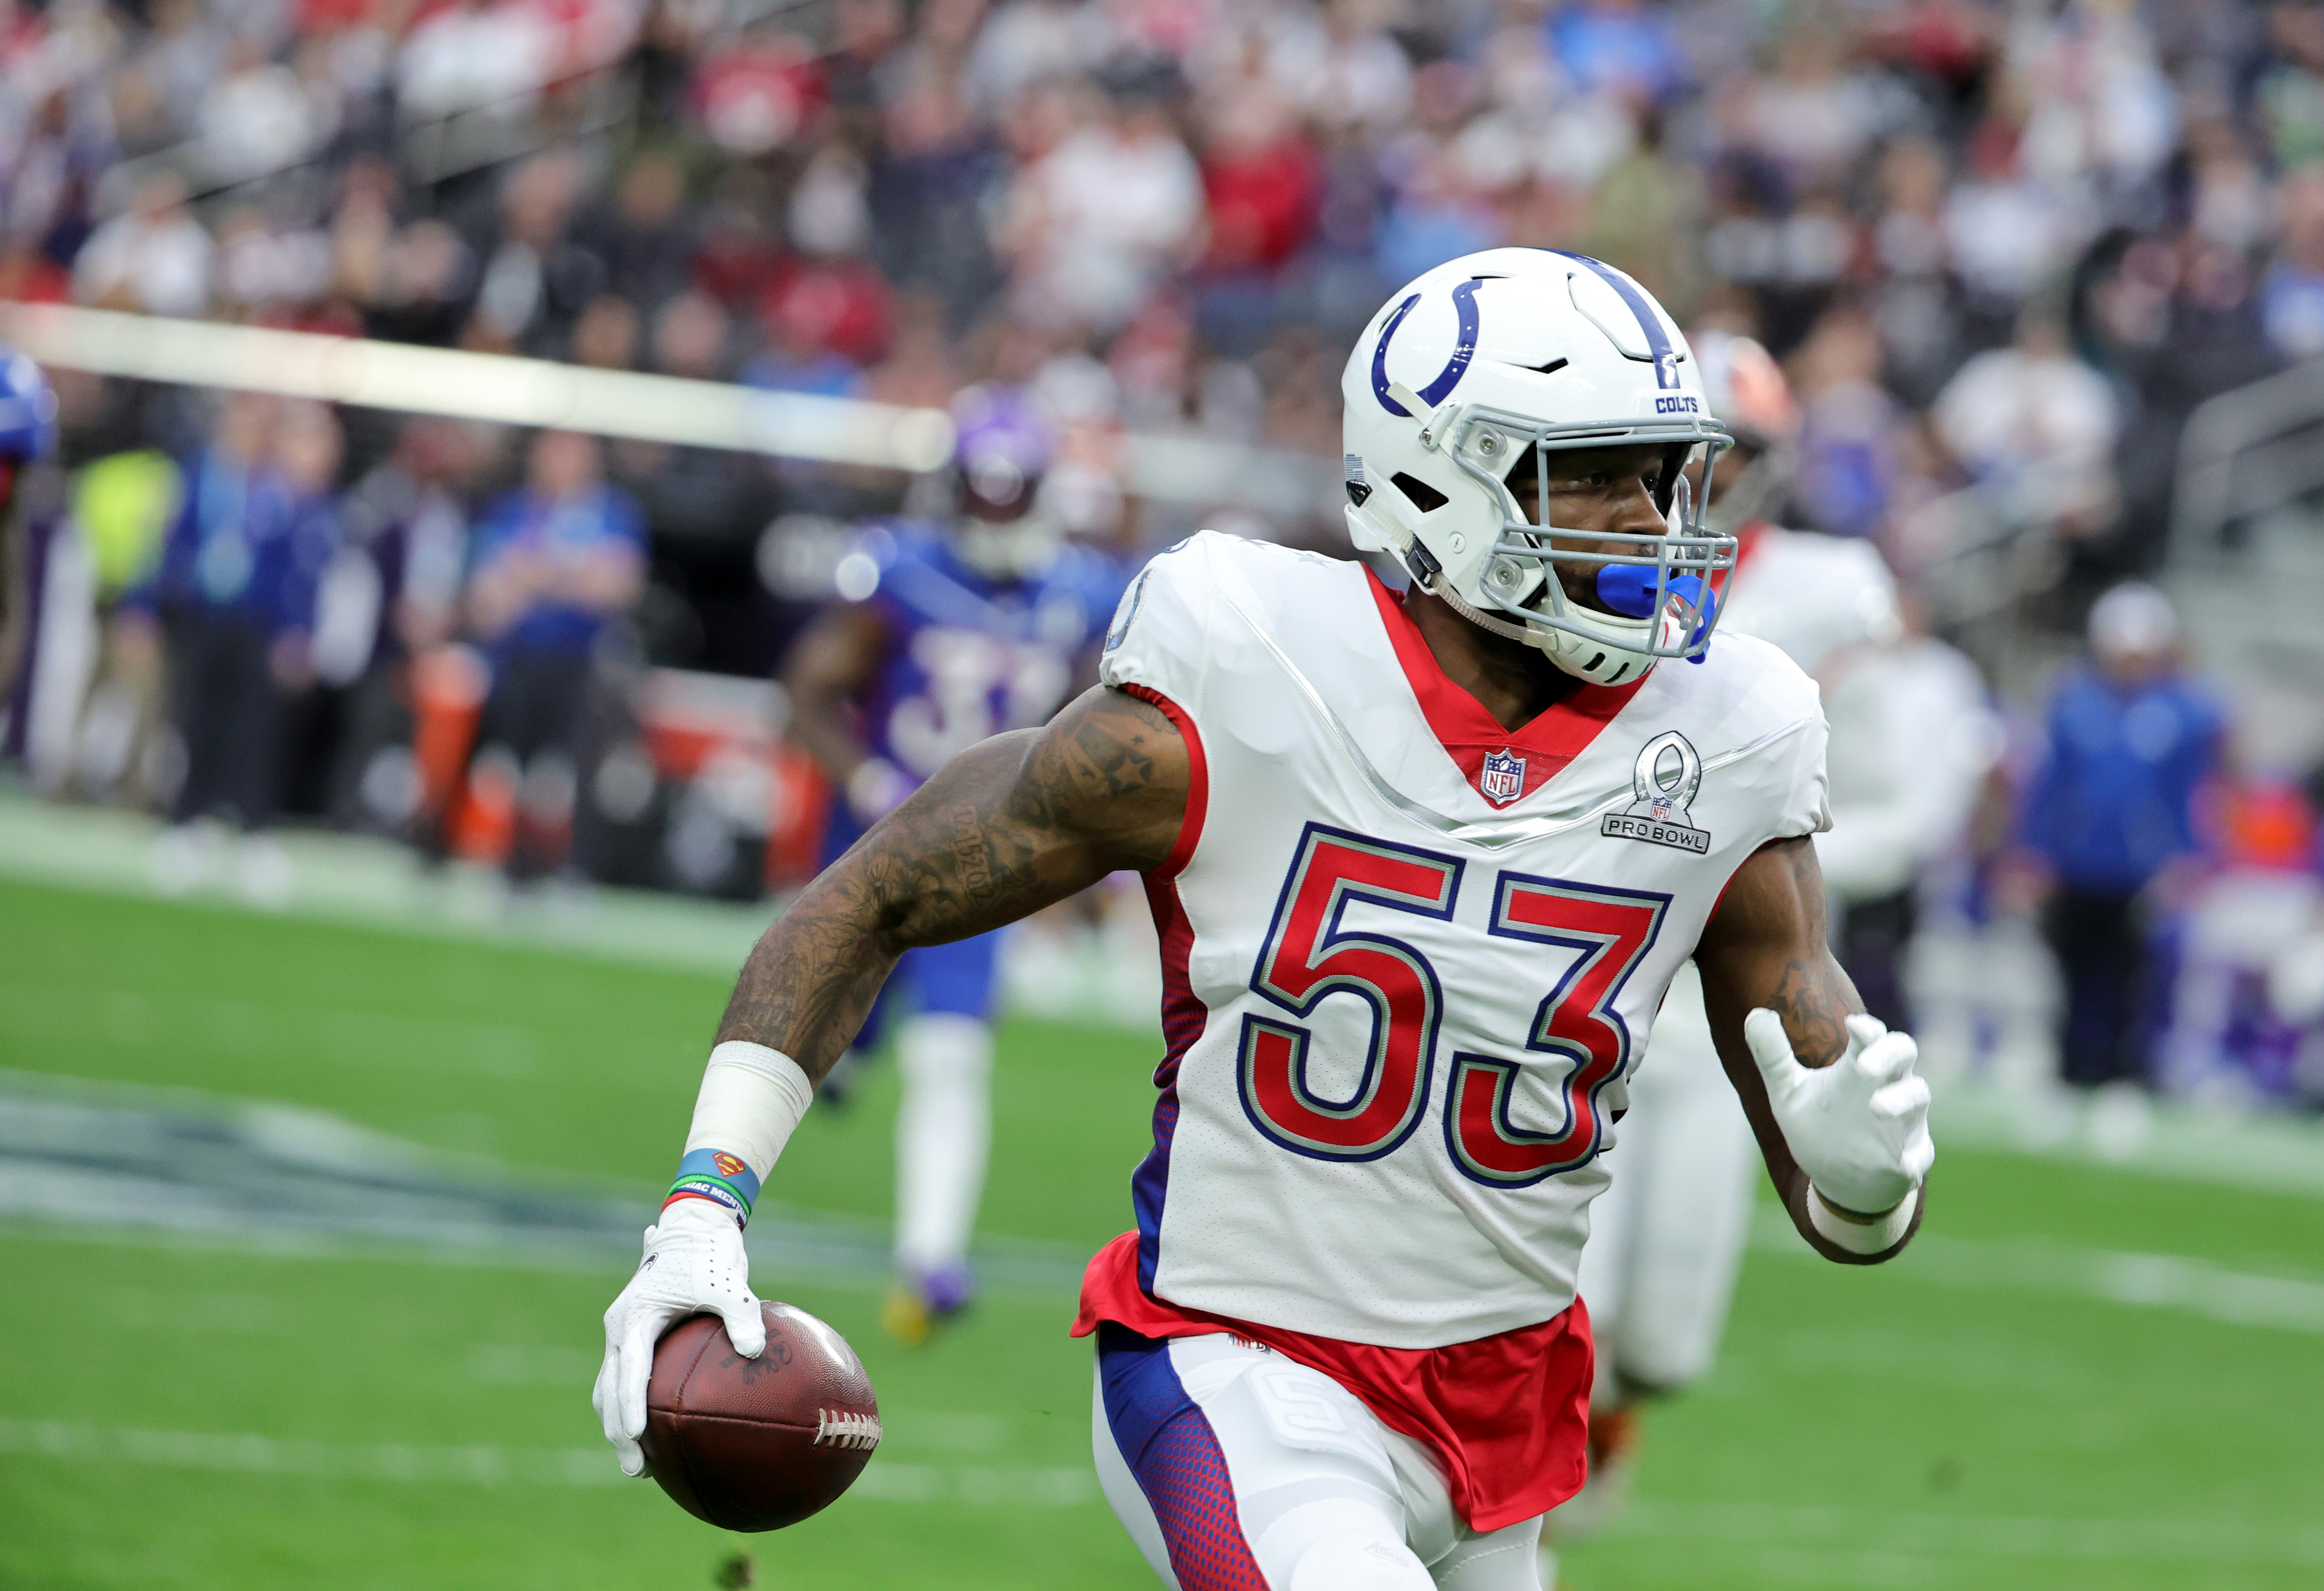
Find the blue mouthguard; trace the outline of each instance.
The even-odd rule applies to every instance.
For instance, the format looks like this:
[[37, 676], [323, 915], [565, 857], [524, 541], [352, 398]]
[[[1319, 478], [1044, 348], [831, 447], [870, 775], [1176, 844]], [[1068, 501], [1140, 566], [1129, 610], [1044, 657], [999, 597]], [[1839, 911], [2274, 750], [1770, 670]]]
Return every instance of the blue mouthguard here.
[[[1600, 569], [1596, 582], [1599, 597], [1612, 612], [1640, 619], [1651, 617], [1655, 610], [1657, 569], [1641, 565], [1609, 564]], [[1690, 647], [1699, 643], [1711, 628], [1717, 613], [1717, 596], [1699, 576], [1683, 575], [1670, 578], [1668, 592], [1697, 616], [1689, 639]], [[1695, 652], [1688, 661], [1700, 665], [1708, 651]]]

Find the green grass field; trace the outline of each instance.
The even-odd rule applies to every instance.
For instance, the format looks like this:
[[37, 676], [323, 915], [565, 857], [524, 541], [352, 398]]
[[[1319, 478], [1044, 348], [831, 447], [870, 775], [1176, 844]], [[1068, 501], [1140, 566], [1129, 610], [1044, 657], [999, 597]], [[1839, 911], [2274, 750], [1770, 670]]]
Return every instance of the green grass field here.
[[[862, 1487], [814, 1522], [772, 1537], [731, 1538], [691, 1522], [646, 1483], [617, 1484], [586, 1404], [600, 1315], [626, 1266], [466, 1257], [415, 1248], [167, 1236], [18, 1219], [0, 1223], [0, 1587], [156, 1591], [280, 1586], [701, 1589], [741, 1550], [766, 1587], [1133, 1587], [1150, 1583], [1086, 1478], [1090, 1370], [1065, 1290], [997, 1290], [959, 1330], [917, 1352], [880, 1337], [877, 1278], [754, 1281], [832, 1320], [865, 1355], [890, 1433]], [[1947, 1148], [1923, 1245], [1885, 1272], [1840, 1271], [1772, 1237], [1748, 1262], [1724, 1361], [1709, 1383], [1652, 1418], [1636, 1504], [1623, 1523], [1567, 1556], [1578, 1591], [1811, 1586], [2147, 1591], [2324, 1585], [2324, 1202]], [[305, 1105], [405, 1140], [650, 1198], [667, 1176], [724, 980], [526, 949], [0, 883], [0, 1068]], [[989, 1232], [1089, 1249], [1127, 1225], [1126, 1177], [1141, 1142], [1152, 1043], [1119, 1033], [1019, 1022], [1003, 1036]], [[810, 1116], [772, 1189], [788, 1206], [874, 1218], [886, 1213], [892, 1073], [881, 1070], [850, 1115]]]

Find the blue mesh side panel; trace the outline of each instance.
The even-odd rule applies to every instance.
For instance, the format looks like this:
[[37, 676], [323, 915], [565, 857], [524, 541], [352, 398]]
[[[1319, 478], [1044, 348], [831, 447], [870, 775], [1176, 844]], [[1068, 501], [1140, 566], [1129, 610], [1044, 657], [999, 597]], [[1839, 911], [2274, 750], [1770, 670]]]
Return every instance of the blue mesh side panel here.
[[1267, 1591], [1266, 1583], [1242, 1533], [1236, 1502], [1222, 1448], [1206, 1418], [1185, 1391], [1169, 1360], [1167, 1340], [1146, 1337], [1109, 1321], [1099, 1330], [1100, 1366], [1107, 1419], [1120, 1452], [1156, 1516], [1184, 1591]]

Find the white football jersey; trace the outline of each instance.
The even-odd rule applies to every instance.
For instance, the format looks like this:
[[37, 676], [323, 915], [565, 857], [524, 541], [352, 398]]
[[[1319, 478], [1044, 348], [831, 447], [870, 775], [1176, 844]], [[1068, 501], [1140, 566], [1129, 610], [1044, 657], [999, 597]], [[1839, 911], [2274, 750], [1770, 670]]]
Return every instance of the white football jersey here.
[[1817, 847], [1827, 889], [1840, 902], [1883, 897], [1910, 887], [1923, 867], [1958, 843], [1971, 815], [1997, 733], [1973, 667], [1944, 643], [1923, 638], [1904, 643], [1895, 581], [1876, 548], [1860, 541], [1764, 526], [1749, 535], [1729, 584], [1718, 633], [1755, 635], [1780, 647], [1819, 681], [1831, 740], [1828, 774], [1833, 824]]
[[1902, 633], [1895, 581], [1876, 547], [1865, 541], [1761, 524], [1747, 534], [1744, 550], [1724, 591], [1718, 634], [1748, 634], [1775, 644], [1809, 674], [1822, 678], [1827, 665], [1854, 648], [1888, 648]]
[[1584, 687], [1517, 731], [1505, 731], [1438, 669], [1408, 616], [1362, 566], [1205, 532], [1154, 560], [1125, 595], [1102, 654], [1105, 682], [1159, 699], [1185, 734], [1196, 772], [1185, 834], [1149, 882], [1163, 943], [1166, 1038], [1154, 1150], [1134, 1178], [1142, 1285], [1176, 1306], [1314, 1335], [1404, 1349], [1443, 1346], [1543, 1322], [1567, 1308], [1616, 1114], [1657, 1004], [1736, 869], [1764, 843], [1825, 827], [1824, 726], [1814, 685], [1773, 645], [1721, 634], [1702, 665], [1666, 661], [1629, 687]]

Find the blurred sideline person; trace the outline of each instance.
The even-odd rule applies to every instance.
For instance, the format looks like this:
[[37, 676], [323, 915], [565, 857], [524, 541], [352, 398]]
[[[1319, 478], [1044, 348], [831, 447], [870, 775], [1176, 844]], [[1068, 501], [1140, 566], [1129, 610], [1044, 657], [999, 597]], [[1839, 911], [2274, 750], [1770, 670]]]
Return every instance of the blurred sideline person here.
[[373, 591], [350, 585], [347, 576], [358, 568], [369, 573], [360, 553], [348, 554], [337, 478], [344, 454], [344, 435], [335, 413], [320, 403], [300, 402], [286, 405], [273, 455], [294, 544], [309, 547], [318, 560], [301, 644], [276, 673], [284, 718], [277, 799], [308, 811], [326, 811], [327, 762], [321, 754], [331, 745], [333, 704], [326, 694], [347, 682], [348, 654], [365, 643]]
[[[1040, 491], [1055, 443], [1048, 422], [1028, 396], [1010, 388], [976, 387], [956, 400], [955, 512], [949, 526], [904, 520], [871, 524], [838, 568], [839, 603], [809, 625], [794, 646], [784, 674], [793, 709], [788, 732], [822, 764], [842, 793], [825, 840], [833, 860], [959, 753], [997, 733], [1044, 724], [1070, 693], [1094, 679], [1093, 650], [1128, 576], [1112, 558], [1063, 536]], [[908, 1011], [895, 1025], [902, 1091], [897, 1127], [896, 1281], [882, 1321], [899, 1338], [915, 1343], [970, 1302], [974, 1282], [966, 1260], [988, 1160], [997, 932], [908, 952], [835, 1080], [843, 1098], [851, 1068], [878, 1042], [886, 1015], [899, 1002]]]
[[[56, 399], [38, 365], [0, 345], [0, 711], [13, 718], [23, 711], [16, 687], [30, 671], [33, 631], [31, 532], [21, 521], [19, 489], [24, 470], [52, 454], [56, 442]], [[0, 734], [0, 744], [16, 737], [22, 730], [12, 722]]]
[[351, 689], [346, 735], [331, 771], [327, 810], [334, 824], [406, 834], [424, 803], [413, 750], [413, 659], [457, 637], [460, 601], [468, 560], [469, 490], [492, 465], [493, 432], [478, 423], [420, 415], [403, 423], [393, 451], [347, 494], [343, 513], [346, 545], [369, 561], [377, 596], [366, 658]]
[[[1911, 893], [1923, 867], [1959, 837], [1970, 814], [1982, 765], [1947, 754], [1960, 727], [1932, 714], [1944, 665], [1901, 657], [1895, 584], [1877, 550], [1867, 541], [1784, 529], [1768, 521], [1789, 496], [1799, 415], [1784, 374], [1762, 347], [1750, 338], [1707, 329], [1693, 340], [1708, 403], [1737, 439], [1712, 469], [1710, 523], [1738, 538], [1719, 621], [1720, 633], [1770, 641], [1819, 682], [1831, 733], [1827, 761], [1832, 827], [1814, 841], [1835, 920], [1835, 954], [1873, 1014], [1895, 1028], [1905, 1022], [1895, 964], [1910, 924]], [[1610, 1160], [1618, 1174], [1595, 1205], [1579, 1274], [1598, 1349], [1591, 1401], [1590, 1478], [1582, 1494], [1550, 1516], [1545, 1535], [1578, 1539], [1618, 1510], [1634, 1466], [1641, 1405], [1693, 1384], [1712, 1367], [1750, 1225], [1757, 1153], [1748, 1123], [1719, 1063], [1692, 961], [1681, 965], [1655, 1022]], [[1880, 927], [1877, 954], [1852, 958], [1846, 922], [1872, 916]], [[1555, 1586], [1554, 1549], [1544, 1545], [1543, 1583]]]
[[179, 893], [202, 883], [217, 861], [215, 819], [228, 819], [244, 837], [234, 862], [235, 888], [254, 904], [285, 904], [293, 883], [287, 857], [268, 835], [278, 795], [284, 699], [306, 685], [318, 580], [334, 549], [335, 532], [327, 491], [340, 449], [337, 423], [325, 407], [237, 391], [225, 394], [209, 442], [185, 467], [183, 500], [152, 578], [124, 604], [128, 613], [159, 623], [165, 645], [173, 719], [183, 746], [183, 774], [152, 860], [156, 883]]
[[2116, 585], [2095, 604], [2089, 618], [2089, 664], [2068, 674], [2053, 693], [2048, 713], [2048, 754], [2028, 795], [2024, 821], [2025, 842], [2045, 863], [2052, 886], [2044, 925], [2065, 985], [2059, 1042], [2061, 1080], [2080, 1091], [2104, 1089], [2132, 1110], [2149, 1083], [2156, 1001], [2149, 985], [2151, 917], [2169, 906], [2173, 883], [2199, 851], [2195, 806], [2200, 789], [2219, 769], [2225, 714], [2217, 700], [2182, 671], [2178, 621], [2167, 598], [2151, 585], [2135, 581]]
[[33, 769], [36, 784], [97, 801], [116, 801], [148, 810], [167, 805], [179, 771], [179, 743], [171, 725], [164, 660], [152, 626], [137, 613], [124, 615], [123, 600], [148, 578], [182, 504], [184, 479], [178, 461], [158, 449], [134, 449], [93, 459], [72, 473], [69, 517], [88, 573], [89, 614], [99, 637], [87, 688], [69, 723], [64, 756], [46, 769]]
[[515, 787], [515, 827], [505, 868], [512, 882], [530, 882], [556, 873], [566, 864], [595, 645], [608, 623], [629, 611], [644, 587], [646, 531], [633, 499], [602, 478], [600, 446], [595, 436], [543, 429], [531, 440], [525, 483], [487, 506], [475, 529], [475, 566], [467, 593], [468, 619], [488, 656], [492, 680], [479, 718], [471, 780], [491, 768]]

